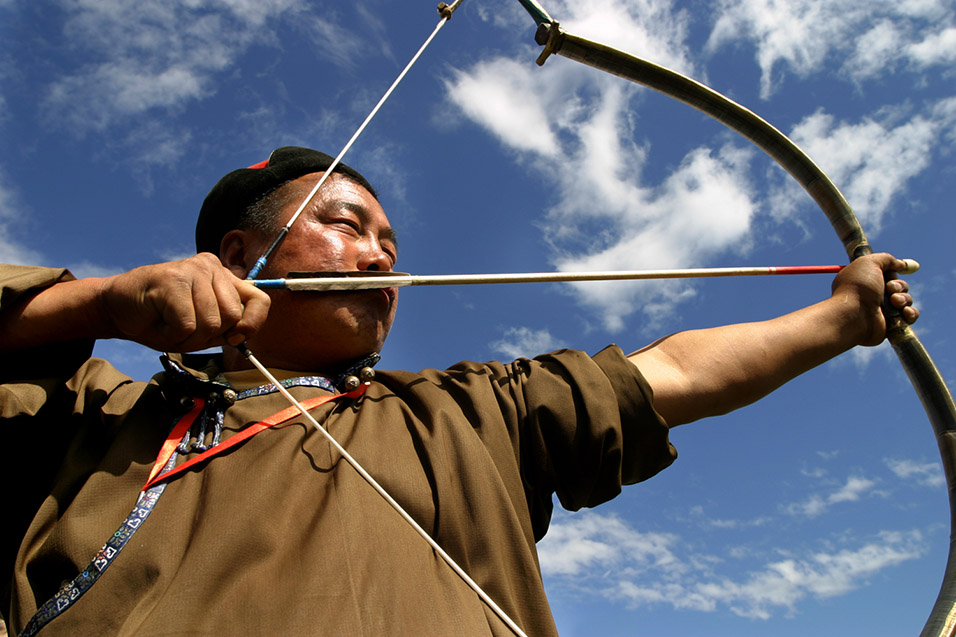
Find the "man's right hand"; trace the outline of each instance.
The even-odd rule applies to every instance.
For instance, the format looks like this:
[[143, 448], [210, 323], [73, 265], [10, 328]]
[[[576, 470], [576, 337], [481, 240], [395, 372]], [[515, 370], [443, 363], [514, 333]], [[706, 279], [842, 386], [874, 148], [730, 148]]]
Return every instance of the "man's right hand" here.
[[140, 267], [125, 273], [104, 278], [92, 278], [58, 283], [5, 310], [0, 317], [0, 351], [21, 349], [81, 338], [121, 338], [134, 341], [159, 351], [188, 352], [226, 344], [238, 344], [255, 334], [263, 325], [268, 314], [270, 299], [266, 294], [224, 268], [215, 255], [204, 253], [184, 260]]
[[100, 311], [116, 337], [132, 340], [160, 351], [188, 352], [225, 344], [239, 344], [256, 333], [263, 324], [268, 313], [270, 299], [266, 294], [223, 267], [217, 257], [207, 252], [184, 260], [141, 267], [104, 280], [100, 299]]

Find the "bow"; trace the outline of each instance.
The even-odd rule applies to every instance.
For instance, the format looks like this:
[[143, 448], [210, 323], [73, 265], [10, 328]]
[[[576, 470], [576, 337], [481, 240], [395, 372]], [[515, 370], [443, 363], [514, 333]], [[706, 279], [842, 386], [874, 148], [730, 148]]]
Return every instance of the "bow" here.
[[[539, 25], [534, 39], [544, 48], [537, 61], [540, 66], [552, 55], [557, 54], [643, 85], [687, 104], [719, 121], [747, 138], [781, 165], [811, 196], [827, 216], [851, 260], [873, 252], [860, 223], [846, 199], [825, 173], [796, 144], [758, 115], [708, 87], [679, 73], [607, 46], [566, 33], [534, 0], [519, 0]], [[918, 394], [937, 437], [949, 493], [951, 536], [949, 556], [939, 595], [921, 634], [923, 637], [956, 635], [956, 486], [956, 405], [949, 389], [927, 351], [910, 326], [885, 303], [884, 310], [887, 317], [887, 337]]]
[[[744, 136], [773, 158], [801, 184], [826, 214], [851, 260], [873, 252], [864, 232], [852, 209], [840, 191], [803, 151], [777, 129], [752, 112], [704, 85], [678, 73], [603, 45], [567, 33], [533, 0], [518, 0], [532, 15], [538, 27], [536, 41], [545, 47], [537, 62], [543, 65], [551, 55], [561, 55], [644, 85], [681, 101], [711, 116]], [[951, 529], [956, 529], [956, 445], [953, 441], [956, 434], [956, 407], [941, 375], [911, 328], [894, 311], [887, 309], [888, 337], [924, 405], [938, 438], [950, 495]], [[923, 635], [953, 635], [956, 630], [956, 548], [951, 544], [949, 560], [939, 596], [923, 631]], [[445, 20], [457, 3], [440, 10]]]

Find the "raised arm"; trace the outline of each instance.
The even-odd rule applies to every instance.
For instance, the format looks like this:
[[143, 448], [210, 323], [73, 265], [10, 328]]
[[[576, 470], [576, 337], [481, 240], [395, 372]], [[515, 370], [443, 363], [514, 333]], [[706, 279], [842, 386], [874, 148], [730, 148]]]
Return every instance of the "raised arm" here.
[[0, 352], [8, 352], [77, 339], [120, 338], [135, 341], [160, 351], [192, 351], [227, 343], [236, 344], [253, 335], [262, 325], [268, 313], [269, 297], [222, 266], [214, 255], [206, 253], [180, 261], [144, 266], [112, 277], [83, 279], [60, 282], [18, 301], [0, 313]]
[[675, 333], [629, 355], [653, 388], [656, 407], [671, 427], [710, 416], [723, 414], [756, 401], [800, 374], [858, 345], [876, 346], [885, 339], [886, 323], [881, 308], [884, 290], [891, 295], [890, 302], [900, 310], [904, 320], [910, 324], [919, 317], [905, 282], [897, 279], [885, 281], [883, 273], [902, 270], [905, 264], [888, 254], [878, 254], [858, 259], [835, 278], [830, 299], [771, 320]]

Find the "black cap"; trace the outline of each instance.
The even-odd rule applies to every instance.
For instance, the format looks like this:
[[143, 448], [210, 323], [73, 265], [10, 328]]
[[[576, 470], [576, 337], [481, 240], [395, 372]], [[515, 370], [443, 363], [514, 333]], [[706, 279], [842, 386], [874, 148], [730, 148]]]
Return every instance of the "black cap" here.
[[[197, 252], [211, 252], [218, 255], [222, 236], [236, 227], [246, 210], [266, 195], [288, 182], [308, 174], [326, 171], [335, 159], [323, 152], [301, 147], [286, 146], [274, 150], [268, 160], [228, 173], [211, 189], [204, 201], [196, 224], [196, 242]], [[373, 188], [361, 174], [341, 162], [334, 171], [346, 175], [367, 189], [373, 196], [377, 196]]]

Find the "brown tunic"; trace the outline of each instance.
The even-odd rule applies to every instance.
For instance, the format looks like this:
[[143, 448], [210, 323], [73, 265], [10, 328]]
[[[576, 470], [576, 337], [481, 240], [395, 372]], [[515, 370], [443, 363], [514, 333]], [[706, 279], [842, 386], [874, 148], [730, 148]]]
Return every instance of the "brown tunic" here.
[[[173, 478], [149, 517], [99, 580], [72, 606], [42, 629], [41, 634], [173, 634], [506, 635], [511, 632], [355, 471], [299, 416]], [[615, 496], [623, 485], [645, 480], [670, 464], [676, 456], [664, 424], [651, 405], [649, 386], [615, 346], [592, 357], [571, 350], [509, 364], [464, 362], [444, 371], [379, 372], [364, 397], [321, 406], [312, 413], [342, 444], [530, 636], [555, 634], [538, 567], [535, 543], [548, 530], [553, 492], [568, 509], [594, 506]], [[7, 456], [1, 487], [5, 527], [15, 533], [0, 546], [2, 608], [12, 633], [18, 632], [42, 604], [83, 569], [129, 514], [173, 422], [184, 410], [163, 373], [148, 383], [133, 382], [100, 359], [88, 359], [89, 344], [73, 344], [6, 358], [1, 372], [0, 413]], [[225, 412], [225, 437], [288, 406], [278, 393], [241, 400]], [[64, 271], [0, 267], [0, 310], [27, 290], [55, 282]], [[225, 374], [239, 391], [262, 382], [255, 371]], [[185, 359], [202, 379], [219, 373], [210, 357]], [[300, 401], [325, 392], [319, 388], [301, 387], [291, 390]]]

